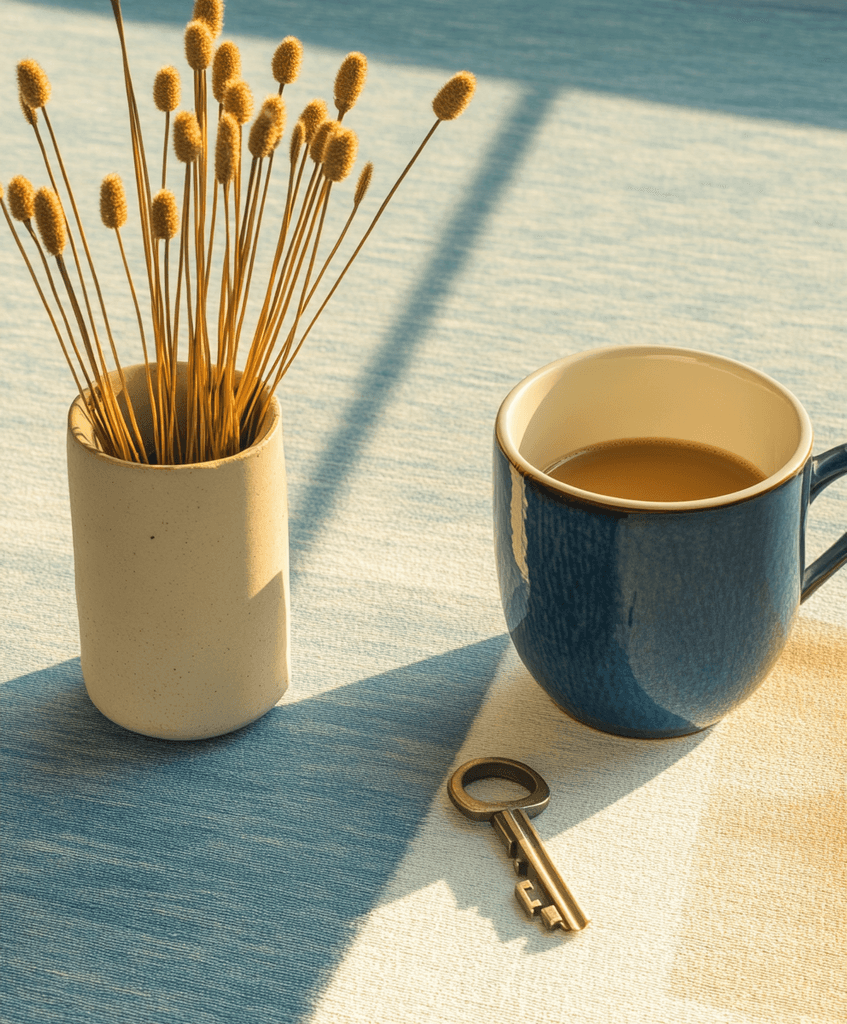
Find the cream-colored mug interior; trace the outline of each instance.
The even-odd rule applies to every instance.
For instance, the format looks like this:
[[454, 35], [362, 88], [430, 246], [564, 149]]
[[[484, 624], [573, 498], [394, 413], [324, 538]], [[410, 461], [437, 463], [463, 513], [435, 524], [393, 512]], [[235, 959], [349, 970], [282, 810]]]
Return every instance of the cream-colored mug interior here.
[[[704, 444], [728, 451], [759, 468], [766, 479], [731, 496], [733, 501], [752, 496], [797, 473], [811, 452], [812, 430], [808, 415], [789, 391], [766, 375], [733, 360], [684, 348], [627, 346], [594, 350], [559, 360], [535, 372], [513, 390], [502, 405], [498, 419], [498, 434], [507, 454], [523, 468], [565, 492], [590, 493], [552, 479], [544, 472], [566, 455], [594, 444], [629, 438], [659, 437]], [[704, 507], [727, 503], [727, 494], [712, 498], [673, 503], [614, 498], [605, 499], [619, 507]]]

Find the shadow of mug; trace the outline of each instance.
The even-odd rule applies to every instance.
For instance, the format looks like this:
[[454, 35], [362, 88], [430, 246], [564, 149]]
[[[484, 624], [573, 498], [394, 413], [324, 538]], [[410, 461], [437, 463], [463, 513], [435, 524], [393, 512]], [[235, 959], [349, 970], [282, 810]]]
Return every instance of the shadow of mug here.
[[[813, 457], [811, 420], [796, 398], [772, 378], [737, 361], [688, 349], [659, 346], [627, 346], [598, 349], [561, 359], [533, 373], [510, 392], [497, 415], [494, 448], [495, 550], [503, 609], [515, 648], [532, 676], [562, 709], [577, 720], [605, 732], [642, 739], [688, 735], [712, 725], [753, 693], [781, 654], [801, 603], [847, 560], [847, 533], [810, 566], [805, 567], [804, 540], [808, 506], [826, 485], [847, 472], [847, 444]], [[546, 472], [567, 453], [626, 438], [667, 438], [723, 450], [756, 467], [764, 478], [740, 491], [687, 501], [646, 501], [594, 493], [555, 479]]]

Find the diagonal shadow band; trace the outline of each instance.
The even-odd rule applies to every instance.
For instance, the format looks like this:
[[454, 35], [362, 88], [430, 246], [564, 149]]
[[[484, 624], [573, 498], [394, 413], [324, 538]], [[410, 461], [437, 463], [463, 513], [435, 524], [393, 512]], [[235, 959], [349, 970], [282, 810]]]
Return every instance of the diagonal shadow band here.
[[397, 320], [389, 327], [385, 339], [362, 372], [354, 396], [334, 433], [326, 439], [323, 453], [299, 502], [291, 511], [291, 570], [294, 583], [317, 539], [327, 525], [398, 384], [402, 381], [413, 357], [466, 266], [500, 197], [517, 173], [556, 96], [555, 90], [544, 92], [525, 87], [495, 133], [486, 152], [480, 155], [477, 171], [467, 185], [429, 261]]
[[86, 696], [77, 659], [16, 679], [0, 688], [3, 711], [4, 833], [2, 907], [8, 957], [0, 987], [7, 1024], [134, 1020], [173, 1024], [304, 1020], [413, 839], [489, 689], [509, 639], [503, 634], [280, 708], [238, 733], [197, 743], [172, 743], [135, 736], [101, 717]]

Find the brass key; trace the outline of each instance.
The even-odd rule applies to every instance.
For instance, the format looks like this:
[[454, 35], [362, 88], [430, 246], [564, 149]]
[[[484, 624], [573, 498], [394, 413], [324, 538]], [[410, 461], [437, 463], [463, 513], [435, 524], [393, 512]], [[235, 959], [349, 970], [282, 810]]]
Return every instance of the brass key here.
[[[455, 807], [471, 821], [489, 821], [506, 848], [518, 874], [527, 877], [515, 885], [515, 894], [528, 916], [533, 917], [538, 913], [548, 929], [560, 928], [566, 931], [581, 931], [589, 922], [549, 857], [542, 841], [529, 820], [543, 811], [550, 803], [550, 791], [544, 779], [530, 767], [520, 762], [504, 758], [478, 758], [463, 765], [454, 773], [448, 784], [448, 794]], [[466, 784], [485, 778], [502, 778], [518, 783], [530, 791], [527, 797], [493, 804], [473, 798], [465, 789]]]

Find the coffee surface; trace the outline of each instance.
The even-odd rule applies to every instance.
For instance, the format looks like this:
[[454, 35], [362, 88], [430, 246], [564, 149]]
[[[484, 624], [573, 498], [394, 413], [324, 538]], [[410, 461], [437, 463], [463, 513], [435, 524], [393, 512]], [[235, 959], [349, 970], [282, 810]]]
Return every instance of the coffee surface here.
[[749, 487], [764, 479], [766, 475], [741, 457], [719, 448], [694, 442], [664, 438], [639, 437], [611, 441], [589, 446], [558, 459], [544, 472], [558, 481], [605, 496], [637, 500], [667, 502], [690, 501], [732, 493]]

